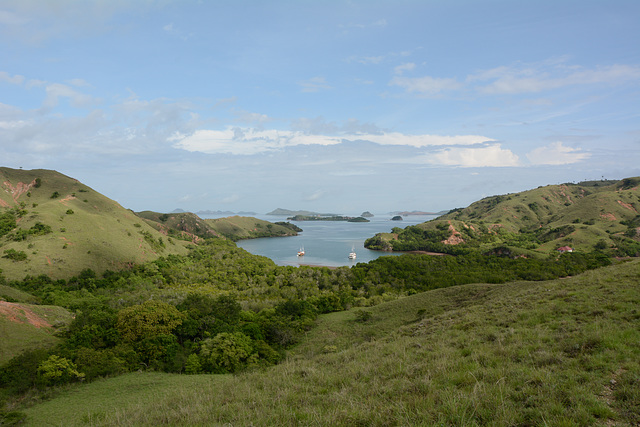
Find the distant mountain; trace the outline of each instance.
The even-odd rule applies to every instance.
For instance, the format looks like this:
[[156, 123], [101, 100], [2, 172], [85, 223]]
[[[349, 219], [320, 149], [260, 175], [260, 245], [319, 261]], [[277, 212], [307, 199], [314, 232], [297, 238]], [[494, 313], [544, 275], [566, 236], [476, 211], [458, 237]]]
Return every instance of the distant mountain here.
[[303, 210], [297, 210], [295, 211], [286, 209], [278, 208], [270, 212], [265, 215], [284, 216], [294, 216], [298, 215], [303, 216], [336, 216], [339, 214], [329, 213], [321, 213]]
[[75, 179], [51, 170], [19, 170], [0, 167], [0, 273], [9, 279], [21, 279], [26, 275], [46, 274], [53, 278], [68, 278], [90, 268], [98, 273], [108, 270], [116, 270], [171, 254], [187, 254], [186, 242], [169, 239], [132, 212]]

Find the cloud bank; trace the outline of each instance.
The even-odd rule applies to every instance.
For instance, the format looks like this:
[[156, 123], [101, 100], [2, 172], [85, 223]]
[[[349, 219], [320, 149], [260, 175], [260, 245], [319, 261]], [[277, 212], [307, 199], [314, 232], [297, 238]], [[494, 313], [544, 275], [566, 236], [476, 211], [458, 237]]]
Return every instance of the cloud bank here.
[[477, 135], [459, 135], [453, 136], [431, 135], [413, 135], [394, 132], [388, 132], [377, 134], [358, 133], [334, 135], [310, 134], [299, 131], [279, 130], [259, 130], [251, 128], [228, 127], [224, 130], [198, 130], [189, 135], [181, 134], [175, 134], [170, 139], [176, 148], [192, 152], [199, 152], [209, 154], [222, 154], [249, 155], [279, 150], [289, 147], [311, 145], [329, 146], [351, 141], [366, 141], [385, 146], [405, 146], [417, 148], [456, 145], [473, 145], [494, 140], [488, 137]]

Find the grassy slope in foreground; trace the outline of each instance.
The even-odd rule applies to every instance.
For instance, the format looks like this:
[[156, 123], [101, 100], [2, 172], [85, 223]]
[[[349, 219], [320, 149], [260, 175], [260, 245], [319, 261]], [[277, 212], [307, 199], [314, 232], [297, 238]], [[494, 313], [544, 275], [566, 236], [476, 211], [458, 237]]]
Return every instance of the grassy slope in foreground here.
[[[68, 278], [88, 268], [100, 273], [108, 269], [118, 270], [132, 263], [140, 263], [173, 253], [186, 254], [185, 242], [171, 241], [143, 221], [132, 212], [76, 180], [51, 170], [19, 170], [0, 167], [0, 213], [22, 206], [26, 213], [18, 221], [17, 228], [0, 239], [0, 268], [7, 279], [21, 279], [26, 275], [46, 274], [53, 278]], [[12, 236], [19, 230], [28, 230], [37, 223], [51, 227], [51, 233], [40, 235], [30, 235], [24, 240], [16, 241]], [[7, 249], [25, 253], [28, 258], [23, 261], [15, 261], [2, 257]]]
[[635, 261], [584, 273], [572, 278], [543, 282], [519, 282], [500, 285], [473, 284], [435, 290], [369, 308], [370, 319], [351, 311], [321, 316], [318, 327], [312, 330], [287, 361], [271, 369], [232, 376], [182, 376], [137, 373], [75, 387], [53, 399], [25, 410], [29, 425], [76, 425], [90, 422], [94, 425], [301, 425], [637, 425], [640, 421], [640, 263]]

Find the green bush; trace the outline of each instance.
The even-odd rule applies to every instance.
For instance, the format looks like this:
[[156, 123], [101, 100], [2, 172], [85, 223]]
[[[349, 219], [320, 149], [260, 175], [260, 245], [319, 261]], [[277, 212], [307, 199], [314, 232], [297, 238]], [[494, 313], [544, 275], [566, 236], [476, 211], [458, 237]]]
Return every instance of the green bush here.
[[237, 371], [251, 362], [257, 362], [258, 356], [253, 354], [251, 339], [241, 332], [229, 333], [224, 332], [218, 334], [213, 338], [209, 338], [204, 340], [201, 345], [200, 353], [205, 362], [206, 367], [212, 372], [217, 373], [229, 373]]
[[4, 251], [5, 256], [4, 254], [1, 258], [6, 258], [14, 261], [15, 262], [19, 261], [23, 261], [27, 259], [27, 254], [23, 251], [17, 251], [14, 249], [9, 249]]
[[75, 364], [66, 358], [55, 355], [51, 355], [48, 359], [39, 364], [37, 371], [38, 379], [42, 384], [50, 386], [53, 385], [59, 385], [71, 382], [83, 380], [85, 375], [77, 370], [77, 368]]

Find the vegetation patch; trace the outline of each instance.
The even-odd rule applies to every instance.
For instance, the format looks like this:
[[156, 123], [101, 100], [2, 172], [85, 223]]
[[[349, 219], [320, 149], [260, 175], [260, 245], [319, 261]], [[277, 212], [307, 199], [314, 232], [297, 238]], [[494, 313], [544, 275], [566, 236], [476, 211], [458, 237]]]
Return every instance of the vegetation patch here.
[[31, 424], [60, 421], [75, 426], [91, 421], [94, 425], [126, 424], [131, 425], [183, 424], [288, 425], [312, 422], [322, 425], [461, 425], [593, 425], [602, 424], [635, 425], [639, 422], [637, 403], [640, 369], [640, 317], [637, 313], [639, 266], [634, 262], [589, 272], [571, 279], [540, 282], [520, 282], [501, 285], [466, 285], [427, 292], [369, 308], [373, 316], [365, 322], [357, 321], [353, 313], [341, 312], [320, 316], [318, 324], [293, 351], [292, 357], [267, 371], [252, 371], [233, 376], [171, 375], [152, 373], [137, 373], [79, 386], [79, 392], [67, 392], [52, 400], [24, 410]]

